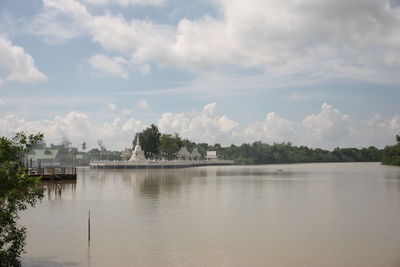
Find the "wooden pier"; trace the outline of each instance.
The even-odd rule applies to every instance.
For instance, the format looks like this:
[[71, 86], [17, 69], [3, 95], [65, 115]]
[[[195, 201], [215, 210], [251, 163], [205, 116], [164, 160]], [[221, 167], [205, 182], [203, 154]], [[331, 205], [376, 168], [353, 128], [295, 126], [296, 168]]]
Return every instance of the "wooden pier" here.
[[41, 167], [39, 168], [29, 168], [28, 171], [28, 175], [32, 177], [41, 177], [42, 180], [77, 180], [76, 167]]

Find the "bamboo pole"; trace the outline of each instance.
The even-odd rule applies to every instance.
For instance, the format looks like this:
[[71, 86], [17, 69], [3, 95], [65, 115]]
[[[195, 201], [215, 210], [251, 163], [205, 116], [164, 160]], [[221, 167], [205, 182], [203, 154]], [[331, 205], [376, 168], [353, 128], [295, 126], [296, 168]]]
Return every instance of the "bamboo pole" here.
[[90, 242], [90, 209], [88, 212], [88, 242]]

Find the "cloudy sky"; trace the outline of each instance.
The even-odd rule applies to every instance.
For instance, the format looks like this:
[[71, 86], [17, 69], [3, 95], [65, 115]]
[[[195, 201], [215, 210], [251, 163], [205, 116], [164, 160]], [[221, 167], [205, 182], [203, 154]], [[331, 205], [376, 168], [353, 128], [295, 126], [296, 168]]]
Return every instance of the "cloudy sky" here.
[[220, 143], [227, 145], [260, 140], [271, 143], [289, 141], [293, 143], [325, 148], [374, 146], [381, 147], [394, 143], [394, 136], [400, 132], [400, 1], [394, 0], [109, 0], [0, 0], [0, 135], [11, 136], [17, 131], [44, 132], [47, 143], [58, 143], [62, 137], [68, 137], [76, 146], [86, 141], [92, 148], [100, 138], [108, 148], [121, 149], [130, 143], [134, 134], [154, 122], [163, 133], [177, 132], [197, 142]]

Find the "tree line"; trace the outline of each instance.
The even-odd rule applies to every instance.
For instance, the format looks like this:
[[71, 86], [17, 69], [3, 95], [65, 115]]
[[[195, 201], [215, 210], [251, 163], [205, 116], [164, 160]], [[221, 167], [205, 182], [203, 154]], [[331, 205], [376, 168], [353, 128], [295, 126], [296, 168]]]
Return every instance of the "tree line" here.
[[270, 164], [291, 163], [336, 162], [376, 162], [380, 161], [382, 154], [382, 150], [372, 146], [360, 149], [356, 148], [336, 148], [331, 151], [318, 148], [310, 148], [306, 146], [293, 146], [290, 142], [284, 143], [278, 143], [268, 144], [258, 141], [251, 144], [245, 143], [239, 146], [232, 145], [229, 147], [224, 147], [219, 150], [219, 157], [226, 159], [233, 159], [238, 164]]
[[396, 135], [396, 144], [391, 146], [386, 146], [383, 151], [383, 155], [381, 160], [382, 164], [391, 165], [395, 165], [400, 166], [400, 135]]
[[132, 148], [136, 143], [137, 137], [139, 137], [141, 146], [146, 153], [146, 158], [159, 158], [174, 159], [180, 148], [184, 146], [190, 151], [196, 148], [204, 158], [207, 150], [216, 150], [220, 159], [227, 159], [234, 160], [238, 164], [264, 164], [287, 163], [327, 162], [377, 162], [381, 160], [382, 154], [382, 150], [372, 146], [360, 149], [356, 148], [336, 148], [332, 151], [325, 150], [317, 148], [315, 149], [304, 146], [293, 146], [290, 142], [282, 143], [267, 144], [260, 141], [254, 142], [250, 144], [246, 143], [239, 146], [233, 145], [227, 147], [223, 147], [219, 144], [210, 145], [206, 143], [196, 143], [187, 139], [181, 138], [178, 133], [172, 134], [164, 134], [160, 133], [156, 125], [153, 124], [134, 137]]
[[[377, 162], [382, 161], [383, 164], [395, 164], [399, 165], [400, 137], [397, 135], [398, 144], [393, 146], [387, 146], [384, 150], [371, 146], [363, 148], [337, 148], [329, 150], [304, 146], [295, 146], [289, 142], [268, 144], [260, 141], [238, 145], [232, 145], [224, 147], [217, 143], [212, 145], [205, 143], [196, 143], [186, 138], [182, 138], [178, 133], [170, 134], [161, 133], [156, 125], [152, 124], [151, 126], [138, 133], [133, 137], [132, 144], [132, 149], [134, 149], [138, 137], [147, 159], [164, 159], [171, 160], [176, 159], [178, 151], [183, 147], [187, 148], [190, 153], [196, 148], [203, 158], [206, 156], [206, 152], [210, 150], [217, 151], [219, 159], [227, 159], [234, 160], [238, 164], [264, 164], [330, 162]], [[62, 163], [74, 163], [78, 165], [88, 165], [90, 160], [121, 160], [121, 155], [122, 151], [108, 150], [101, 140], [97, 140], [97, 147], [86, 151], [86, 143], [82, 142], [81, 150], [75, 147], [71, 147], [71, 142], [64, 137], [58, 145], [51, 144], [48, 148], [55, 148], [59, 149], [58, 156]], [[37, 144], [47, 148], [44, 142]]]

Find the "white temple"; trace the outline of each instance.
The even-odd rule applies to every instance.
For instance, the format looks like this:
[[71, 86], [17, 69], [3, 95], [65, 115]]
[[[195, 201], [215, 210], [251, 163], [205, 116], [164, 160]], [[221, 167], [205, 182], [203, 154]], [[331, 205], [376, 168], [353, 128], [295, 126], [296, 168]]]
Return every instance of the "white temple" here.
[[192, 152], [191, 151], [190, 156], [191, 160], [199, 160], [201, 159], [201, 155], [198, 151], [197, 148], [194, 148]]
[[123, 161], [127, 161], [131, 158], [132, 152], [132, 150], [126, 147], [124, 151], [121, 153], [121, 157]]
[[217, 151], [207, 151], [206, 158], [206, 160], [218, 160], [217, 153]]
[[179, 160], [189, 160], [190, 158], [190, 154], [187, 149], [186, 147], [183, 147], [178, 151], [177, 156]]
[[139, 136], [138, 134], [137, 141], [137, 142], [131, 157], [129, 160], [130, 161], [146, 161], [144, 154], [144, 152], [141, 147], [140, 144], [139, 140]]

